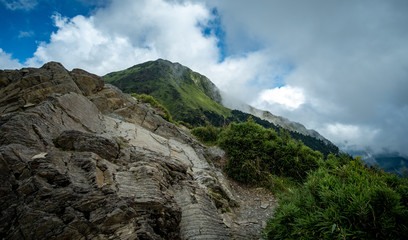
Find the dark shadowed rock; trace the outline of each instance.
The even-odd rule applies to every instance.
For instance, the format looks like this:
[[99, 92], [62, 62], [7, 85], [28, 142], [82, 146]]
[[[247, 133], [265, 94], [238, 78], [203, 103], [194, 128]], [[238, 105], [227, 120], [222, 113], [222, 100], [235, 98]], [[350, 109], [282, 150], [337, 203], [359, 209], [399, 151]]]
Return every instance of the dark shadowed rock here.
[[101, 157], [110, 160], [118, 158], [120, 148], [118, 143], [114, 140], [98, 136], [95, 135], [74, 130], [69, 130], [61, 133], [55, 141], [57, 147], [61, 147], [63, 150], [67, 151], [71, 150], [83, 152], [93, 152], [97, 154]]

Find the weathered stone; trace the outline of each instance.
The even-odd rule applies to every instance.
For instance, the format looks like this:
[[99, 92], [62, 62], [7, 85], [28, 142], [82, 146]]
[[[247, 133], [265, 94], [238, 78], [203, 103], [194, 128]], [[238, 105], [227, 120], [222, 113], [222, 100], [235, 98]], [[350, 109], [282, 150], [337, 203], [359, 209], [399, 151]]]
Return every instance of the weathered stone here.
[[73, 80], [69, 73], [60, 63], [50, 62], [38, 69], [31, 68], [20, 71], [16, 70], [12, 71], [3, 71], [0, 78], [8, 80], [1, 80], [6, 83], [5, 86], [0, 89], [0, 113], [5, 113], [15, 111], [28, 104], [37, 104], [44, 100], [48, 96], [53, 93], [66, 93], [71, 92], [82, 93]]
[[187, 132], [163, 119], [147, 104], [142, 104], [109, 84], [104, 85], [100, 77], [78, 69], [69, 72], [59, 63], [51, 62], [38, 69], [30, 68], [0, 71], [0, 238], [5, 239], [258, 239], [257, 234], [273, 204], [266, 199], [259, 197], [262, 201], [250, 201], [253, 193], [247, 194], [245, 200], [238, 195], [244, 193], [238, 188], [232, 188], [220, 169], [225, 158], [222, 150], [204, 147]]
[[267, 209], [268, 208], [270, 204], [269, 201], [262, 201], [260, 207], [264, 209]]
[[76, 84], [80, 89], [83, 94], [83, 95], [88, 96], [93, 94], [102, 89], [104, 85], [103, 79], [97, 75], [91, 74], [81, 69], [74, 69], [71, 71], [71, 75]]
[[213, 203], [205, 193], [202, 188], [194, 185], [190, 187], [188, 185], [176, 192], [176, 200], [182, 211], [181, 230], [181, 239], [230, 239], [228, 231], [221, 218], [217, 213], [217, 210]]
[[69, 130], [71, 131], [66, 131], [62, 132], [60, 136], [55, 140], [57, 147], [60, 147], [65, 150], [71, 150], [85, 152], [93, 152], [97, 154], [101, 157], [109, 160], [114, 159], [118, 157], [120, 147], [118, 143], [114, 140], [91, 134], [74, 130]]

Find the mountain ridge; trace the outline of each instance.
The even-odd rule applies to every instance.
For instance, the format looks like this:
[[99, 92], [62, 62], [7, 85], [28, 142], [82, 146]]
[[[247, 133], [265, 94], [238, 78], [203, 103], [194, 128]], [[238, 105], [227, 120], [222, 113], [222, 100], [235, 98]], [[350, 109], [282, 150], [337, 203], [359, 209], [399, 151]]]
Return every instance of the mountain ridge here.
[[[230, 115], [230, 110], [221, 105], [221, 95], [213, 83], [207, 78], [178, 63], [172, 63], [166, 60], [160, 59], [155, 61], [151, 61], [139, 64], [124, 70], [107, 74], [103, 77], [105, 81], [118, 87], [123, 91], [129, 93], [146, 94], [151, 95], [157, 99], [172, 113], [173, 117], [176, 121], [182, 121], [196, 126], [206, 124], [204, 123], [216, 115], [225, 117]], [[218, 125], [223, 125], [222, 119], [211, 120], [217, 121]]]
[[[149, 94], [158, 100], [171, 112], [175, 120], [185, 122], [195, 127], [204, 125], [208, 122], [219, 127], [225, 126], [232, 122], [245, 121], [249, 116], [244, 116], [238, 111], [242, 111], [271, 123], [271, 125], [260, 120], [256, 122], [266, 127], [272, 128], [279, 132], [280, 127], [290, 131], [292, 136], [300, 140], [305, 141], [305, 144], [315, 150], [319, 150], [326, 155], [331, 152], [338, 153], [338, 148], [332, 143], [321, 135], [316, 131], [307, 129], [300, 123], [292, 122], [285, 118], [276, 116], [269, 112], [260, 110], [245, 104], [241, 104], [245, 106], [238, 110], [229, 109], [223, 101], [221, 91], [206, 77], [178, 63], [173, 63], [167, 60], [159, 59], [142, 63], [121, 71], [109, 73], [102, 77], [106, 82], [113, 84], [128, 93]], [[204, 94], [206, 99], [202, 101], [198, 101]], [[189, 104], [188, 100], [194, 102], [193, 107]], [[208, 105], [213, 106], [208, 109]], [[187, 93], [188, 97], [184, 96]]]
[[247, 106], [249, 107], [249, 113], [261, 118], [262, 119], [269, 121], [277, 125], [289, 130], [297, 132], [301, 134], [310, 136], [323, 141], [328, 144], [331, 143], [331, 142], [315, 130], [311, 129], [307, 129], [303, 124], [297, 122], [291, 121], [290, 120], [286, 118], [281, 116], [277, 116], [268, 111], [264, 110], [257, 109], [251, 106]]

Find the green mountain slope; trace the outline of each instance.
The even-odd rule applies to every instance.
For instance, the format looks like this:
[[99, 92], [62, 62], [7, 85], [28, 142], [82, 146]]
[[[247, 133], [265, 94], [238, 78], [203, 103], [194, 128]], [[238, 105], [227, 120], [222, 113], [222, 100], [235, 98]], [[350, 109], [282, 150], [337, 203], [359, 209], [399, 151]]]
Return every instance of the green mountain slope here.
[[208, 121], [217, 126], [221, 126], [225, 124], [224, 119], [231, 116], [231, 110], [221, 105], [221, 96], [217, 88], [208, 78], [185, 67], [177, 63], [172, 63], [166, 60], [159, 59], [159, 60], [143, 63], [124, 70], [107, 74], [103, 77], [105, 81], [118, 87], [123, 91], [127, 93], [149, 94], [155, 98], [169, 110], [173, 116], [174, 120], [188, 123], [194, 126], [199, 126], [204, 124]]
[[118, 87], [124, 92], [128, 93], [147, 94], [152, 96], [169, 110], [175, 121], [182, 121], [196, 127], [205, 125], [207, 121], [217, 127], [226, 126], [231, 123], [246, 122], [250, 116], [255, 122], [267, 128], [272, 129], [279, 133], [282, 128], [285, 128], [294, 139], [301, 140], [305, 145], [326, 155], [330, 153], [338, 153], [339, 149], [328, 140], [324, 141], [320, 139], [289, 128], [283, 127], [277, 124], [238, 110], [232, 110], [225, 107], [221, 104], [222, 99], [218, 89], [208, 78], [178, 63], [174, 63], [160, 59], [155, 61], [151, 61], [137, 65], [122, 71], [114, 72], [108, 74], [103, 77], [104, 81]]

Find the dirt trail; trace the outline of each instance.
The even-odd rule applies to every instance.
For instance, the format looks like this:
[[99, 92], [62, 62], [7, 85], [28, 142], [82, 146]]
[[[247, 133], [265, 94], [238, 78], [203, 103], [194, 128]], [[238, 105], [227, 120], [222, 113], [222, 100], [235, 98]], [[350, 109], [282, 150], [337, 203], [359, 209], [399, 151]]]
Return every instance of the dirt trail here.
[[262, 239], [260, 235], [261, 231], [266, 225], [266, 221], [272, 214], [277, 204], [277, 199], [270, 192], [263, 188], [256, 188], [240, 184], [230, 179], [231, 190], [235, 193], [234, 194], [239, 207], [233, 208], [231, 212], [223, 214], [224, 223], [230, 228], [234, 236], [234, 239]]

